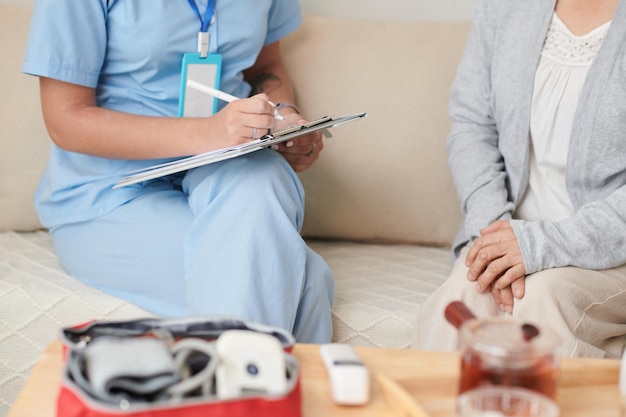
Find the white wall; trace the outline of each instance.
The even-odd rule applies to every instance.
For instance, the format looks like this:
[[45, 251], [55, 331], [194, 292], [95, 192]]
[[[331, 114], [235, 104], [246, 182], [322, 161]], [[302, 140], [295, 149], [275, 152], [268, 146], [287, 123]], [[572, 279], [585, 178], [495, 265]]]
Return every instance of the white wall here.
[[[470, 18], [472, 8], [476, 0], [300, 0], [303, 10], [315, 14], [335, 16], [372, 19], [405, 21], [424, 20], [466, 20]], [[11, 6], [32, 6], [34, 0], [0, 0], [0, 5]]]
[[433, 20], [469, 20], [471, 16], [471, 10], [477, 0], [300, 0], [303, 10], [316, 14], [335, 16], [385, 20], [400, 21]]
[[32, 6], [34, 0], [0, 0], [0, 6]]

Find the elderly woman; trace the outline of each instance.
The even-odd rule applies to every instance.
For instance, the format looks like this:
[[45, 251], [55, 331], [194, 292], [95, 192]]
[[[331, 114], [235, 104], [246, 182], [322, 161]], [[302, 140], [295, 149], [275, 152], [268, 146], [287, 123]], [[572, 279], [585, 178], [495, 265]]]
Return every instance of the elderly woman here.
[[626, 3], [615, 0], [478, 0], [471, 34], [451, 92], [450, 111], [453, 124], [448, 140], [449, 160], [465, 219], [454, 243], [455, 264], [448, 280], [420, 307], [417, 329], [418, 348], [454, 350], [458, 341], [455, 328], [442, 324], [444, 307], [452, 300], [462, 300], [479, 318], [505, 314], [552, 327], [561, 337], [560, 353], [567, 356], [618, 357], [623, 350], [626, 331], [626, 108]]

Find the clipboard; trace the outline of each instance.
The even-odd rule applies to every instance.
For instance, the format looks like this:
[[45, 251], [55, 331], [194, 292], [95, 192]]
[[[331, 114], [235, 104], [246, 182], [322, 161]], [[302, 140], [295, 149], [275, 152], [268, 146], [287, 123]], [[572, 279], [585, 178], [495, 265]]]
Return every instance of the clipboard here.
[[267, 134], [259, 138], [238, 146], [228, 147], [184, 158], [132, 172], [116, 183], [112, 188], [118, 188], [157, 178], [171, 174], [244, 155], [268, 147], [273, 144], [283, 142], [316, 131], [325, 131], [330, 128], [355, 121], [365, 117], [367, 113], [362, 112], [335, 117], [326, 116], [302, 125], [291, 127], [281, 131]]

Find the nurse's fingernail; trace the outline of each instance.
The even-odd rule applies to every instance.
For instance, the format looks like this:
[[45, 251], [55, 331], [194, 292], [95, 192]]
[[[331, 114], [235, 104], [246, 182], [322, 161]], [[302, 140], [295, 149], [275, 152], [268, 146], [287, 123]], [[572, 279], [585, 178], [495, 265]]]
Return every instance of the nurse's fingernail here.
[[277, 144], [273, 144], [272, 146], [271, 144], [271, 149], [275, 151], [276, 151], [280, 148], [279, 147]]
[[288, 141], [285, 146], [288, 147], [292, 147], [294, 144], [294, 142], [292, 141]]

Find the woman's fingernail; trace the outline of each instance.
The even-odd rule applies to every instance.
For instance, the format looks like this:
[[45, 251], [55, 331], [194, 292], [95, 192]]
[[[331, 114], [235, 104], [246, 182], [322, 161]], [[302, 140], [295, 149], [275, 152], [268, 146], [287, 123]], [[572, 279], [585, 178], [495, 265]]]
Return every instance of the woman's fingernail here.
[[288, 141], [285, 146], [288, 147], [292, 147], [294, 144], [294, 142], [292, 141]]
[[475, 278], [473, 274], [468, 272], [467, 277], [467, 279], [471, 281], [475, 281]]

